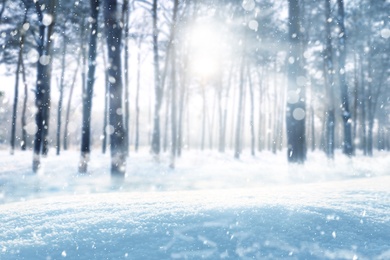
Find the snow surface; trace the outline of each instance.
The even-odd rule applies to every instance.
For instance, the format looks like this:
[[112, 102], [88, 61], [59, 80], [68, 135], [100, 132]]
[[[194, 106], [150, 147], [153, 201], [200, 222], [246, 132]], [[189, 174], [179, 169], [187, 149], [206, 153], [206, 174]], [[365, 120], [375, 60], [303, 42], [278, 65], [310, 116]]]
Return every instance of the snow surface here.
[[278, 259], [282, 258], [301, 259], [390, 259], [390, 153], [377, 153], [373, 159], [360, 156], [350, 159], [337, 153], [335, 162], [330, 162], [320, 153], [311, 153], [305, 166], [288, 166], [284, 154], [261, 153], [254, 157], [243, 155], [241, 160], [233, 160], [232, 152], [224, 155], [212, 152], [187, 152], [179, 159], [175, 170], [169, 169], [165, 156], [157, 164], [146, 151], [131, 155], [128, 161], [126, 182], [120, 187], [113, 187], [109, 173], [109, 157], [96, 152], [91, 155], [90, 176], [77, 176], [78, 153], [74, 151], [65, 152], [59, 157], [52, 155], [43, 159], [43, 169], [37, 176], [31, 173], [31, 153], [18, 152], [12, 157], [5, 150], [0, 152], [0, 259], [200, 259]]

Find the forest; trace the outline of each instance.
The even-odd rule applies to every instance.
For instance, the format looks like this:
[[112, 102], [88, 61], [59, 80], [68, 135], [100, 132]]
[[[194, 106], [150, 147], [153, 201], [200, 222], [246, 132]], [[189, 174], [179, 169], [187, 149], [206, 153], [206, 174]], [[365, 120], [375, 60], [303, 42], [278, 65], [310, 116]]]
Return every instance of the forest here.
[[290, 0], [282, 1], [260, 0], [89, 0], [66, 1], [62, 0], [0, 0], [0, 76], [2, 80], [0, 88], [0, 141], [2, 150], [9, 149], [10, 153], [32, 152], [32, 172], [39, 172], [42, 157], [57, 156], [68, 149], [80, 152], [80, 162], [73, 162], [78, 168], [79, 173], [87, 173], [91, 153], [111, 153], [111, 176], [121, 179], [125, 176], [127, 158], [142, 148], [147, 148], [151, 157], [158, 162], [161, 154], [169, 154], [169, 167], [174, 168], [181, 155], [190, 150], [214, 150], [238, 159], [244, 153], [261, 157], [264, 152], [283, 153], [290, 164], [304, 164], [308, 153], [317, 150], [323, 151], [330, 160], [334, 159], [337, 150], [349, 158], [359, 154], [370, 157], [377, 151], [390, 151], [390, 38], [390, 1], [350, 0]]

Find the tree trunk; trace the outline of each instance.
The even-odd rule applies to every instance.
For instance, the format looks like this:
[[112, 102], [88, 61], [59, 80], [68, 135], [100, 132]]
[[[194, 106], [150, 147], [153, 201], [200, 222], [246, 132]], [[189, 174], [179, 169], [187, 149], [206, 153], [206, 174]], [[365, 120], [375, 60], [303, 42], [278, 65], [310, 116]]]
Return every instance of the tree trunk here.
[[201, 140], [201, 151], [203, 151], [205, 146], [205, 140], [206, 122], [206, 112], [207, 108], [205, 90], [204, 82], [202, 80], [201, 84], [202, 102], [203, 100], [202, 111], [202, 123]]
[[[179, 116], [178, 121], [179, 119], [178, 126], [178, 136], [177, 153], [178, 157], [180, 157], [182, 152], [183, 144], [183, 125], [185, 109], [184, 102], [186, 92], [187, 76], [186, 70], [188, 62], [187, 58], [185, 58], [184, 67], [181, 74], [179, 101]], [[188, 57], [188, 55], [185, 56]]]
[[48, 152], [48, 133], [49, 125], [50, 103], [52, 53], [52, 43], [51, 36], [52, 36], [56, 18], [56, 11], [57, 1], [50, 1], [47, 7], [48, 13], [52, 18], [52, 22], [47, 27], [43, 23], [42, 4], [36, 0], [35, 5], [36, 11], [40, 25], [39, 26], [38, 53], [40, 58], [37, 64], [37, 70], [36, 99], [35, 103], [37, 108], [36, 121], [37, 129], [34, 140], [34, 149], [33, 164], [32, 166], [33, 172], [37, 172], [40, 167], [40, 154], [46, 156]]
[[324, 54], [324, 66], [325, 84], [327, 99], [327, 107], [326, 130], [326, 154], [329, 159], [334, 159], [335, 139], [335, 113], [334, 94], [333, 63], [332, 54], [333, 56], [332, 43], [332, 39], [330, 25], [331, 18], [330, 0], [325, 0], [325, 9], [326, 47]]
[[361, 96], [360, 94], [361, 100], [361, 105], [360, 103], [361, 111], [361, 124], [362, 132], [361, 130], [362, 135], [361, 140], [361, 146], [363, 151], [363, 155], [367, 155], [367, 144], [366, 125], [366, 100], [364, 76], [363, 64], [363, 60], [362, 57], [360, 61], [361, 63], [360, 69], [361, 79], [361, 92], [360, 90]]
[[[155, 91], [155, 96], [154, 119], [152, 137], [152, 150], [157, 157], [159, 154], [161, 149], [160, 138], [161, 133], [160, 128], [160, 110], [161, 108], [165, 82], [168, 69], [168, 65], [170, 60], [170, 52], [173, 44], [174, 34], [176, 23], [177, 9], [176, 2], [174, 2], [173, 13], [171, 28], [170, 27], [171, 32], [166, 52], [164, 68], [163, 72], [161, 76], [161, 82], [160, 79], [158, 45], [158, 39], [157, 16], [157, 0], [153, 0], [152, 8], [153, 26], [153, 47], [154, 69]], [[164, 139], [163, 148], [165, 153], [167, 146], [167, 130], [164, 134]], [[164, 127], [166, 131], [167, 125], [167, 119]], [[168, 111], [168, 109], [165, 110]]]
[[126, 170], [126, 149], [124, 139], [125, 133], [123, 124], [122, 101], [123, 93], [122, 74], [121, 47], [122, 29], [116, 14], [118, 6], [117, 0], [105, 0], [104, 12], [105, 26], [107, 38], [107, 49], [109, 61], [108, 73], [109, 77], [110, 102], [109, 107], [109, 123], [113, 130], [110, 134], [111, 169], [111, 175], [113, 178], [124, 179]]
[[76, 69], [75, 69], [72, 81], [70, 88], [69, 97], [68, 99], [66, 113], [64, 131], [64, 135], [63, 146], [64, 150], [67, 150], [68, 148], [69, 136], [68, 129], [69, 119], [70, 117], [71, 103], [73, 95], [74, 86], [77, 78], [78, 70], [80, 66], [80, 62], [78, 59]]
[[153, 22], [153, 51], [154, 73], [154, 79], [155, 95], [154, 114], [153, 121], [152, 144], [152, 152], [157, 156], [159, 155], [161, 148], [161, 141], [160, 134], [161, 136], [160, 125], [160, 111], [161, 105], [162, 89], [160, 85], [160, 73], [159, 62], [158, 43], [158, 39], [157, 16], [157, 0], [153, 0], [152, 12]]
[[141, 40], [140, 40], [138, 48], [137, 59], [137, 70], [136, 89], [136, 93], [135, 108], [136, 112], [135, 129], [135, 152], [138, 152], [139, 144], [139, 121], [140, 111], [139, 102], [140, 82], [140, 77], [141, 57], [141, 52], [140, 48]]
[[129, 123], [130, 119], [129, 88], [129, 67], [128, 63], [129, 57], [129, 18], [130, 20], [129, 0], [124, 0], [122, 8], [122, 22], [124, 25], [124, 107], [125, 107], [124, 111], [125, 117], [124, 116], [125, 123], [124, 121], [125, 135], [125, 143], [126, 155], [129, 156], [130, 134], [130, 127]]
[[254, 93], [253, 88], [250, 71], [249, 66], [247, 68], [250, 94], [250, 122], [251, 140], [251, 155], [254, 156], [255, 156], [255, 137], [254, 118]]
[[[359, 92], [358, 73], [358, 69], [357, 56], [358, 55], [354, 54], [354, 98], [353, 117], [353, 123], [352, 140], [355, 142], [357, 139], [357, 134], [358, 116], [358, 112]], [[356, 149], [354, 146], [354, 154]]]
[[259, 102], [258, 111], [258, 152], [261, 152], [263, 149], [263, 136], [264, 132], [263, 121], [264, 116], [263, 115], [263, 81], [259, 71], [258, 73], [259, 85], [259, 97], [258, 104]]
[[339, 46], [340, 50], [339, 59], [339, 76], [341, 95], [341, 104], [343, 124], [344, 131], [343, 148], [343, 153], [349, 156], [353, 155], [352, 133], [351, 130], [351, 122], [350, 120], [351, 116], [349, 108], [348, 89], [346, 78], [345, 61], [346, 63], [346, 49], [345, 45], [346, 39], [346, 33], [344, 23], [344, 5], [343, 0], [337, 0], [338, 8], [338, 24], [340, 28], [339, 38]]
[[[106, 58], [106, 54], [103, 50], [103, 63], [105, 75], [105, 86], [104, 105], [104, 113], [103, 120], [102, 139], [102, 153], [105, 154], [106, 152], [108, 140], [107, 136], [108, 126], [108, 116], [109, 118], [108, 109], [110, 97], [109, 90], [109, 83], [108, 68]], [[105, 43], [102, 43], [103, 47], [104, 47]], [[127, 144], [130, 145], [130, 144], [131, 143]]]
[[175, 45], [172, 44], [176, 36], [176, 24], [178, 5], [178, 0], [174, 0], [173, 13], [172, 24], [171, 37], [172, 55], [171, 73], [171, 87], [172, 85], [171, 92], [172, 97], [171, 104], [171, 134], [172, 138], [171, 143], [171, 155], [170, 168], [175, 168], [175, 160], [177, 149], [177, 124], [176, 119], [177, 121], [176, 114], [177, 114], [176, 107], [176, 52]]
[[22, 67], [22, 76], [24, 87], [24, 95], [22, 112], [21, 121], [22, 135], [22, 139], [21, 148], [24, 152], [26, 150], [27, 144], [27, 137], [26, 124], [27, 126], [26, 119], [27, 102], [28, 98], [28, 87], [26, 78], [26, 74], [23, 57], [22, 55], [21, 65]]
[[10, 152], [12, 156], [14, 153], [15, 148], [16, 130], [17, 109], [18, 105], [19, 87], [19, 79], [20, 69], [22, 61], [22, 56], [24, 40], [24, 33], [22, 32], [21, 38], [19, 44], [19, 48], [17, 65], [15, 75], [15, 81], [14, 96], [13, 109], [12, 120], [11, 137], [10, 142], [11, 148]]
[[286, 118], [287, 140], [288, 147], [287, 151], [288, 163], [303, 163], [306, 159], [306, 147], [305, 124], [305, 90], [303, 85], [299, 86], [298, 87], [297, 80], [302, 74], [302, 67], [300, 63], [301, 50], [300, 49], [300, 29], [299, 20], [300, 16], [298, 0], [289, 0], [289, 43], [288, 66], [288, 94], [289, 96], [287, 104]]
[[167, 151], [168, 143], [168, 125], [169, 121], [170, 105], [169, 107], [171, 100], [171, 88], [168, 88], [166, 93], [167, 97], [165, 107], [165, 115], [164, 130], [163, 147], [163, 151], [165, 152]]
[[56, 155], [60, 155], [61, 143], [61, 135], [62, 115], [63, 94], [64, 88], [64, 81], [65, 65], [65, 61], [67, 46], [67, 38], [64, 34], [63, 39], [62, 59], [61, 62], [61, 73], [60, 86], [59, 92], [60, 92], [58, 104], [57, 113], [57, 122], [56, 143]]
[[[234, 158], [239, 159], [240, 157], [241, 150], [242, 144], [242, 119], [243, 115], [244, 91], [245, 86], [244, 79], [245, 63], [244, 54], [242, 57], [241, 64], [240, 72], [239, 89], [239, 97], [237, 115], [236, 127], [235, 138], [234, 154]], [[243, 55], [245, 51], [244, 49], [243, 53]]]
[[92, 107], [93, 89], [95, 80], [96, 60], [98, 22], [99, 6], [99, 0], [90, 0], [91, 15], [91, 19], [90, 36], [89, 42], [88, 61], [88, 73], [86, 87], [83, 91], [83, 116], [82, 125], [81, 148], [81, 154], [79, 166], [79, 173], [86, 173], [88, 169], [88, 165], [91, 149], [90, 150], [91, 134], [91, 117]]

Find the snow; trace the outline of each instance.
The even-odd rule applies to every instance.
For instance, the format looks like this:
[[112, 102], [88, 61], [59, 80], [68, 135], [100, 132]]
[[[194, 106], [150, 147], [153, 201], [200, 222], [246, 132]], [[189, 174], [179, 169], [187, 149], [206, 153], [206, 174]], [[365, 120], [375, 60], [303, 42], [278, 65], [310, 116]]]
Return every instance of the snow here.
[[110, 182], [109, 169], [109, 156], [96, 152], [92, 154], [89, 168], [90, 176], [77, 176], [78, 153], [74, 151], [65, 152], [59, 157], [52, 155], [43, 159], [43, 170], [37, 175], [32, 175], [30, 168], [32, 157], [30, 153], [17, 152], [13, 157], [4, 151], [0, 151], [0, 250], [0, 259], [192, 259], [276, 259], [284, 258], [299, 259], [390, 259], [390, 154], [382, 152], [371, 158], [360, 156], [351, 159], [338, 154], [334, 162], [328, 161], [321, 152], [309, 153], [307, 163], [303, 166], [287, 166], [285, 153], [273, 154], [265, 152], [253, 157], [243, 153], [240, 160], [233, 159], [232, 152], [223, 155], [215, 152], [187, 152], [178, 160], [175, 171], [168, 168], [168, 155], [156, 163], [145, 149], [138, 154], [132, 153], [128, 161], [126, 181], [120, 188]]

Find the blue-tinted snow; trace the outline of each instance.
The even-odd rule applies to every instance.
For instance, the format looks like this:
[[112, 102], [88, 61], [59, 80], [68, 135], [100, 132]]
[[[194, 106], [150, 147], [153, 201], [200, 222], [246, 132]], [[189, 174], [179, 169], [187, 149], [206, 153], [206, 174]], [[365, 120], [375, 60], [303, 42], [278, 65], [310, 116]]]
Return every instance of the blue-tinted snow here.
[[153, 161], [148, 153], [132, 154], [128, 162], [128, 174], [125, 184], [119, 189], [112, 189], [108, 172], [109, 157], [98, 154], [92, 154], [90, 168], [91, 176], [76, 176], [78, 157], [77, 152], [66, 152], [60, 157], [50, 156], [43, 160], [44, 167], [38, 177], [30, 174], [31, 155], [19, 152], [13, 157], [1, 151], [0, 172], [0, 235], [0, 259], [237, 259], [278, 259], [282, 258], [301, 259], [390, 259], [390, 153], [379, 153], [372, 159], [359, 156], [350, 160], [339, 154], [334, 162], [328, 162], [321, 153], [309, 154], [309, 161], [303, 166], [288, 167], [284, 154], [274, 155], [266, 153], [260, 154], [255, 158], [243, 155], [240, 161], [233, 160], [230, 155], [190, 152], [178, 161], [176, 171], [169, 170], [163, 157], [159, 165]]

